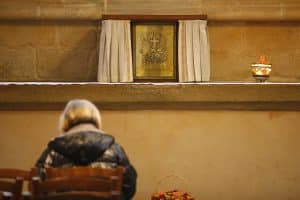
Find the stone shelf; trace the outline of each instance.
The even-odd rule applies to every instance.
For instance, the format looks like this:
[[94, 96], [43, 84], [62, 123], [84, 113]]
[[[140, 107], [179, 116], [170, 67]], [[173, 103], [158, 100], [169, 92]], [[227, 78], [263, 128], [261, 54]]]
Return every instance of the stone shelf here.
[[69, 99], [80, 98], [89, 99], [98, 105], [100, 109], [111, 110], [116, 109], [120, 110], [127, 109], [131, 110], [142, 109], [207, 109], [236, 110], [300, 110], [300, 83], [217, 83], [213, 82], [205, 83], [128, 83], [124, 84], [120, 83], [111, 84], [97, 83], [63, 83], [37, 82], [31, 83], [27, 82], [23, 83], [17, 82], [2, 82], [0, 85], [0, 110], [61, 110]]

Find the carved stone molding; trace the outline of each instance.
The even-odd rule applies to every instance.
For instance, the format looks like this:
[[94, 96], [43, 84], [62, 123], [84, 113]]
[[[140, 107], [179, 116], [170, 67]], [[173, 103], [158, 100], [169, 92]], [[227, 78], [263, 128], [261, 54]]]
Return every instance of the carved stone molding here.
[[300, 83], [145, 83], [113, 84], [91, 83], [0, 83], [0, 110], [59, 110], [63, 108], [67, 101], [76, 98], [81, 98], [88, 99], [95, 103], [102, 109], [113, 110], [134, 109], [212, 109], [235, 110], [300, 110]]
[[119, 15], [126, 14], [135, 15], [148, 14], [157, 15], [200, 15], [205, 13], [208, 17], [208, 21], [300, 21], [299, 2], [295, 1], [287, 1], [283, 2], [264, 0], [247, 1], [241, 0], [220, 0], [212, 2], [190, 0], [182, 8], [182, 0], [176, 0], [170, 5], [169, 1], [160, 0], [154, 1], [114, 0], [116, 1], [100, 0], [70, 0], [66, 1], [60, 0], [0, 0], [0, 20], [102, 20], [102, 14], [111, 15]]
[[26, 2], [22, 0], [4, 0], [0, 2], [0, 20], [97, 20], [101, 19], [103, 7], [103, 0], [93, 1], [81, 1], [83, 0], [76, 1], [72, 0], [68, 1], [64, 1], [54, 0], [53, 1], [47, 0], [40, 1], [34, 0], [27, 0]]

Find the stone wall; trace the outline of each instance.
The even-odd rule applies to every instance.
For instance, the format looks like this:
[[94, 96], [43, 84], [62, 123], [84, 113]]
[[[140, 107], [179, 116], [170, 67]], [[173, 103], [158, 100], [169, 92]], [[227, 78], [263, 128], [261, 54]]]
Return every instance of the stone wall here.
[[261, 1], [239, 0], [218, 0], [214, 1], [202, 0], [189, 0], [185, 1], [177, 0], [154, 0], [150, 1], [134, 0], [123, 1], [119, 0], [75, 0], [66, 1], [60, 0], [31, 0], [26, 2], [19, 0], [1, 0], [0, 5], [0, 81], [96, 81], [97, 66], [98, 40], [101, 28], [100, 23], [102, 14], [207, 14], [209, 22], [209, 32], [211, 47], [211, 81], [252, 81], [249, 67], [251, 63], [256, 61], [260, 55], [266, 55], [273, 65], [271, 81], [281, 81], [298, 82], [300, 78], [300, 49], [299, 45], [300, 39], [300, 2], [295, 0], [265, 0]]
[[[126, 151], [131, 161], [138, 171], [137, 191], [134, 200], [148, 200], [154, 191], [175, 188], [182, 188], [192, 193], [195, 198], [201, 200], [300, 200], [300, 194], [300, 162], [299, 155], [300, 147], [299, 143], [300, 137], [300, 112], [262, 111], [218, 111], [172, 110], [168, 111], [152, 110], [143, 110], [139, 111], [102, 111], [104, 130], [113, 135]], [[0, 167], [12, 167], [26, 169], [31, 168], [47, 144], [49, 140], [59, 134], [57, 127], [60, 111], [0, 111], [1, 132], [0, 139]], [[170, 174], [174, 174], [185, 179], [175, 178], [168, 180], [164, 179]], [[165, 181], [159, 185], [160, 180]]]
[[88, 81], [96, 80], [97, 58], [97, 23], [91, 22], [43, 22], [39, 21], [13, 22], [0, 22], [0, 76], [2, 81]]

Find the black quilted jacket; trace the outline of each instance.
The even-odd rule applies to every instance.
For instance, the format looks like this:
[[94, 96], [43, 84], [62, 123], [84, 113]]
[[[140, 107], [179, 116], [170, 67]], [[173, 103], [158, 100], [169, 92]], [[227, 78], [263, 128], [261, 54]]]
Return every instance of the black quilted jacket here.
[[57, 137], [53, 139], [48, 143], [48, 148], [42, 153], [35, 166], [41, 169], [47, 167], [60, 167], [83, 166], [88, 166], [108, 168], [115, 167], [119, 164], [125, 168], [125, 173], [123, 179], [123, 189], [122, 200], [129, 200], [134, 196], [136, 188], [136, 182], [137, 174], [135, 168], [131, 165], [125, 152], [121, 146], [116, 143], [113, 136], [103, 133], [98, 130], [90, 130], [84, 131], [80, 130], [79, 132], [75, 132]]

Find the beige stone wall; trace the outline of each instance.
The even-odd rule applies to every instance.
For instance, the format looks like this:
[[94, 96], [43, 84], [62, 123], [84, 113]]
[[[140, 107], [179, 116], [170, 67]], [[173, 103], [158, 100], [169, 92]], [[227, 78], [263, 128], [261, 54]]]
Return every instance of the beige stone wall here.
[[143, 1], [139, 0], [93, 0], [89, 1], [77, 0], [66, 1], [58, 0], [51, 1], [45, 0], [31, 0], [26, 2], [19, 0], [2, 0], [0, 4], [0, 81], [96, 81], [98, 44], [98, 37], [101, 29], [99, 25], [101, 14], [208, 14], [209, 22], [209, 31], [211, 47], [211, 81], [252, 81], [249, 67], [251, 63], [256, 61], [260, 55], [266, 55], [273, 65], [271, 81], [283, 81], [298, 82], [300, 78], [299, 66], [300, 62], [300, 50], [299, 46], [300, 38], [300, 2], [296, 0], [259, 0], [253, 1], [247, 0], [218, 0], [214, 1], [200, 0], [162, 0]]
[[[171, 110], [167, 111], [150, 110], [142, 111], [102, 111], [104, 130], [114, 135], [119, 142], [123, 145], [131, 160], [137, 169], [139, 174], [136, 200], [149, 199], [151, 194], [159, 188], [164, 190], [167, 186], [174, 187], [178, 186], [190, 191], [197, 199], [216, 200], [263, 200], [267, 199], [278, 200], [286, 199], [295, 200], [300, 199], [300, 171], [299, 147], [300, 112], [204, 111]], [[59, 111], [37, 111], [33, 112], [27, 111], [0, 111], [1, 128], [0, 143], [0, 167], [14, 167], [26, 169], [30, 168], [36, 160], [49, 139], [57, 135], [57, 122], [59, 115]], [[178, 179], [165, 180], [162, 185], [158, 186], [158, 182], [164, 177], [173, 174], [183, 177], [185, 181]]]
[[44, 22], [38, 21], [27, 21], [23, 22], [19, 21], [0, 21], [0, 80], [5, 81], [89, 81], [96, 80], [97, 54], [97, 34], [98, 30], [96, 22], [60, 22], [48, 21]]
[[250, 64], [258, 60], [260, 55], [265, 55], [272, 64], [272, 73], [269, 81], [277, 81], [281, 82], [288, 81], [300, 82], [300, 44], [300, 22], [296, 23], [225, 23], [211, 23], [209, 27], [211, 50], [211, 60], [212, 80], [241, 81], [249, 81], [253, 80], [250, 73]]

